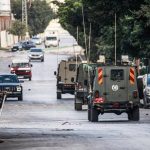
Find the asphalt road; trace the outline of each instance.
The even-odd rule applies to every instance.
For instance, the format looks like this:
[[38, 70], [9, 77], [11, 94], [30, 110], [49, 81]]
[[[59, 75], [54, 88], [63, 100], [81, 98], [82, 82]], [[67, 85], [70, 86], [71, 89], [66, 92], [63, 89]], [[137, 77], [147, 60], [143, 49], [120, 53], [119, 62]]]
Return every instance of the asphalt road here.
[[[74, 102], [73, 100], [74, 96], [67, 94], [63, 95], [61, 100], [56, 100], [56, 79], [54, 75], [54, 71], [56, 71], [57, 63], [62, 59], [68, 57], [65, 55], [59, 55], [53, 53], [49, 50], [45, 50], [45, 62], [40, 62], [36, 61], [32, 62], [33, 66], [32, 70], [33, 76], [32, 81], [25, 80], [23, 84], [24, 92], [24, 100], [21, 102], [14, 99], [10, 99], [6, 101], [3, 111], [2, 116], [0, 116], [0, 150], [77, 150], [92, 150], [90, 149], [101, 150], [149, 150], [150, 146], [150, 110], [141, 108], [140, 111], [140, 117], [141, 117], [139, 122], [133, 122], [127, 120], [127, 115], [123, 114], [118, 116], [114, 114], [109, 114], [99, 115], [99, 123], [94, 123], [88, 122], [86, 109], [83, 111], [74, 111]], [[0, 72], [9, 72], [8, 66], [10, 63], [12, 58], [17, 57], [27, 57], [27, 52], [23, 51], [24, 52], [8, 53], [0, 52]]]

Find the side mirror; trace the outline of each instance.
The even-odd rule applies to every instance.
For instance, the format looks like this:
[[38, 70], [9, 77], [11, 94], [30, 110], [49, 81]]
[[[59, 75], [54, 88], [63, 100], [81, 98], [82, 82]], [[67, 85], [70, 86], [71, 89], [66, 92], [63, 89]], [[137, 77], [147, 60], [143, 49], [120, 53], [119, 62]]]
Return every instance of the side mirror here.
[[74, 82], [74, 77], [72, 77], [71, 80], [71, 82]]
[[88, 81], [86, 80], [84, 80], [84, 85], [87, 86], [88, 85]]
[[55, 70], [54, 73], [55, 77], [57, 73]]
[[9, 68], [12, 66], [8, 65]]

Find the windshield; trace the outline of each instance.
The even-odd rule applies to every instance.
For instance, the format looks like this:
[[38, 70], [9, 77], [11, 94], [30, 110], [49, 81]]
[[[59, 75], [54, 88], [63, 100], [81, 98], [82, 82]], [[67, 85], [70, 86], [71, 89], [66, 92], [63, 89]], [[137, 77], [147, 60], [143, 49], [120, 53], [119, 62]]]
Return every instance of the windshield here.
[[31, 49], [30, 52], [42, 52], [42, 50], [40, 49]]
[[57, 40], [57, 38], [55, 37], [46, 37], [46, 40]]
[[0, 83], [19, 83], [19, 81], [16, 77], [15, 75], [0, 75]]
[[29, 67], [29, 63], [14, 63], [13, 62], [12, 67]]
[[38, 40], [40, 38], [34, 37], [36, 38], [32, 38], [32, 40]]

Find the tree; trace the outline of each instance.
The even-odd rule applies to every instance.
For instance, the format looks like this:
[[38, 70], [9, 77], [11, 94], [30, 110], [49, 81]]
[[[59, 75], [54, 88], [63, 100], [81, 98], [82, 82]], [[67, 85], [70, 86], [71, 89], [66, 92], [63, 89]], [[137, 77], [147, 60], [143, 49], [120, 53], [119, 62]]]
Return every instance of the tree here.
[[[145, 4], [144, 0], [125, 0], [127, 1], [121, 0], [104, 0], [106, 1], [100, 0], [66, 0], [65, 3], [59, 3], [59, 8], [58, 15], [60, 19], [60, 22], [65, 29], [69, 30], [70, 33], [75, 37], [76, 37], [75, 31], [77, 26], [79, 27], [80, 35], [82, 40], [79, 41], [79, 44], [83, 46], [85, 45], [83, 38], [83, 34], [82, 13], [82, 4], [84, 8], [85, 23], [86, 25], [86, 33], [88, 36], [89, 32], [89, 25], [91, 22], [92, 26], [91, 49], [91, 54], [93, 61], [98, 55], [99, 54], [104, 54], [109, 58], [113, 59], [114, 57], [114, 39], [115, 41], [114, 34], [114, 20], [115, 12], [117, 15], [117, 52], [118, 58], [119, 58], [121, 54], [129, 54], [134, 57], [139, 56], [141, 52], [140, 45], [140, 40], [139, 36], [141, 31], [141, 24], [134, 14], [136, 12], [140, 10], [142, 4]], [[133, 20], [128, 20], [128, 18], [133, 18]]]
[[24, 24], [19, 20], [17, 20], [13, 22], [11, 28], [9, 29], [9, 33], [13, 34], [14, 35], [18, 36], [18, 41], [20, 41], [23, 35], [24, 37], [26, 33], [26, 28], [25, 24]]
[[[31, 7], [28, 3], [27, 7], [28, 5], [28, 25], [30, 30], [28, 31], [30, 31], [30, 35], [36, 35], [36, 34], [44, 32], [45, 29], [48, 25], [51, 19], [53, 19], [54, 14], [51, 8], [48, 3], [44, 0], [40, 1], [42, 0], [34, 0], [33, 2], [32, 0]], [[15, 17], [15, 18], [20, 19], [21, 19], [22, 13], [22, 5], [21, 0], [12, 0], [11, 2], [12, 7], [12, 11]]]

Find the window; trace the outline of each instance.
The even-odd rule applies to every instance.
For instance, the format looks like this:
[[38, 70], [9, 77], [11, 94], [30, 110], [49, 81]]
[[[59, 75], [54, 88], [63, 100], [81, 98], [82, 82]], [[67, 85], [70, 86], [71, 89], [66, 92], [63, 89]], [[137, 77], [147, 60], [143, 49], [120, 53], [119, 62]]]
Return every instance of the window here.
[[150, 85], [150, 76], [148, 76], [147, 81], [147, 85]]
[[30, 52], [42, 52], [42, 49], [31, 49]]
[[46, 37], [46, 40], [53, 40], [51, 41], [56, 40], [57, 40], [57, 37]]
[[76, 69], [76, 64], [69, 64], [69, 71], [75, 71]]
[[0, 76], [0, 83], [16, 83], [17, 82], [18, 83], [19, 82], [17, 78], [15, 77], [17, 76], [7, 75], [3, 75], [5, 76]]
[[116, 70], [111, 70], [111, 80], [123, 80], [124, 78], [124, 73], [123, 69], [114, 69]]
[[29, 63], [14, 63], [13, 62], [12, 67], [29, 67]]

